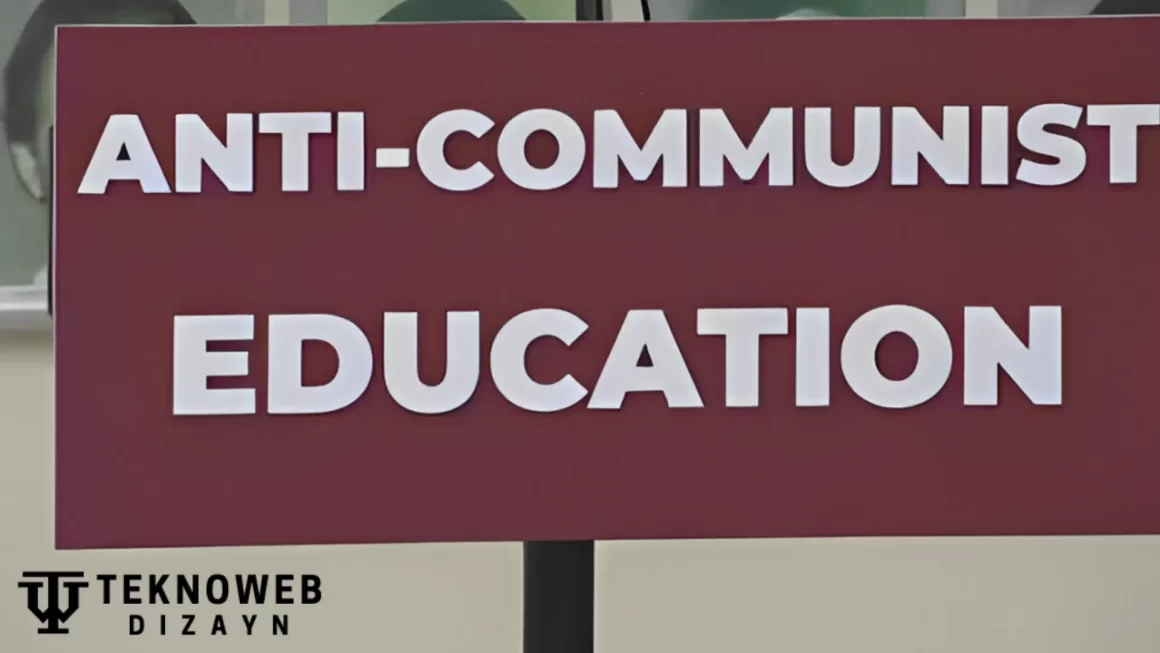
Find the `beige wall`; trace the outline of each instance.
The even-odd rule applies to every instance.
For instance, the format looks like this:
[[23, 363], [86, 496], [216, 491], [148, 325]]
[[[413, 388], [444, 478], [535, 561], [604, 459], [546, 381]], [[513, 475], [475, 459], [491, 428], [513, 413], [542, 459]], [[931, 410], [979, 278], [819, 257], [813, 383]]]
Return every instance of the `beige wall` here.
[[[0, 333], [0, 617], [0, 651], [26, 653], [49, 651], [301, 651], [431, 653], [517, 653], [520, 644], [521, 558], [518, 544], [276, 548], [56, 553], [51, 546], [52, 377], [49, 335]], [[597, 639], [599, 653], [1155, 653], [1160, 647], [1160, 538], [968, 539], [617, 543], [598, 546]], [[128, 637], [125, 608], [86, 605], [73, 620], [74, 634], [62, 637], [38, 636], [15, 583], [20, 572], [31, 568], [82, 569], [91, 573], [317, 573], [323, 577], [324, 599], [320, 605], [291, 611], [291, 638]]]

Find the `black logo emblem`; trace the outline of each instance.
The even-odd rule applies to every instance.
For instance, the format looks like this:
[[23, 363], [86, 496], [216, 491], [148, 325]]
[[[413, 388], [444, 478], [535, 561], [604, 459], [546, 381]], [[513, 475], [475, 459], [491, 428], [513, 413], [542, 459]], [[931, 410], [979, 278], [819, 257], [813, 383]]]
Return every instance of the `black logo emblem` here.
[[[17, 585], [27, 591], [27, 608], [44, 625], [37, 630], [40, 634], [66, 634], [70, 631], [63, 626], [79, 608], [80, 590], [88, 586], [83, 572], [23, 572], [24, 580]], [[41, 588], [47, 588], [47, 599], [45, 608], [41, 609]], [[65, 601], [62, 606], [61, 593], [62, 586], [66, 591]]]

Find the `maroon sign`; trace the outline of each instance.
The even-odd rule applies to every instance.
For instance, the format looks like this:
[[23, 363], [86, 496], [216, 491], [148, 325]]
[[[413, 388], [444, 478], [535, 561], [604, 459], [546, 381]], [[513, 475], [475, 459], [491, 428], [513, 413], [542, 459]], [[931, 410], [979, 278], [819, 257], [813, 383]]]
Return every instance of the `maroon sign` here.
[[431, 25], [305, 28], [64, 28], [59, 34], [56, 180], [57, 546], [64, 548], [614, 538], [1160, 533], [1160, 430], [1155, 426], [1160, 222], [1160, 98], [1146, 66], [1160, 51], [1160, 19], [1101, 20], [768, 22], [707, 24]]

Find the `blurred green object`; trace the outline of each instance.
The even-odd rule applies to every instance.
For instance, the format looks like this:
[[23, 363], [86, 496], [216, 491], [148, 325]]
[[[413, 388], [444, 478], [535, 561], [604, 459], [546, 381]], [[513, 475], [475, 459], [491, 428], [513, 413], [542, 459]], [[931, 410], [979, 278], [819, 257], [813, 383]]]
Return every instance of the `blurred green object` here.
[[523, 16], [504, 0], [406, 0], [391, 9], [379, 19], [379, 22], [442, 22], [465, 21], [517, 21], [524, 20]]
[[698, 0], [690, 16], [690, 20], [719, 20], [772, 19], [785, 17], [798, 11], [800, 17], [826, 16], [855, 17], [926, 16], [926, 0]]

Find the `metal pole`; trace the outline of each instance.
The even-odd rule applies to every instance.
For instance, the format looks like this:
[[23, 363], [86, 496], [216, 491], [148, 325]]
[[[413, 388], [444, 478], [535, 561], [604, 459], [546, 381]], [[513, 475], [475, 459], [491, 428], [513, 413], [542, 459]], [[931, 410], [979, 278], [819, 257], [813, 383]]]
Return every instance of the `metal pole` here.
[[552, 541], [548, 542], [526, 542], [524, 546], [523, 653], [593, 653], [594, 643], [594, 541]]

